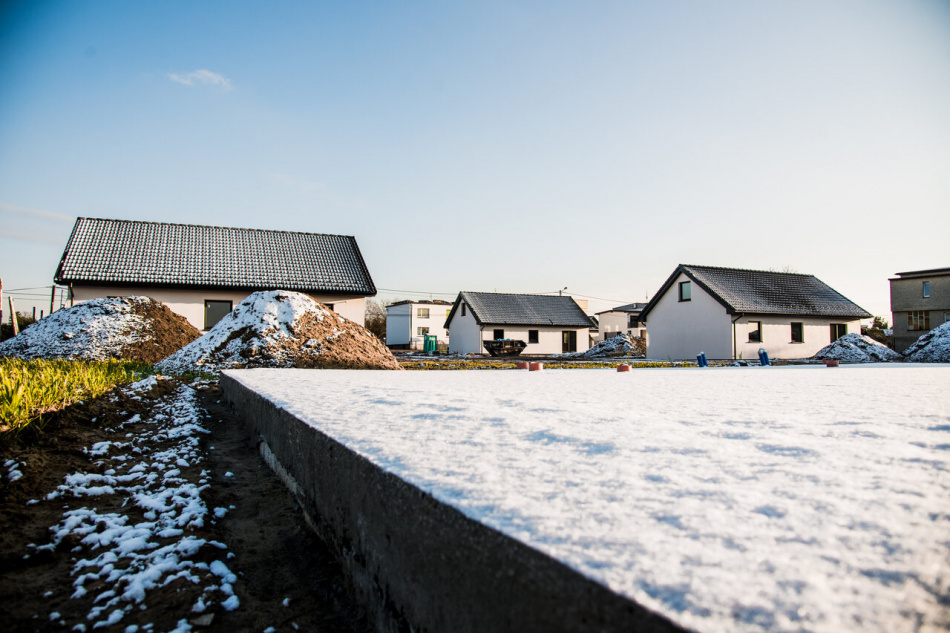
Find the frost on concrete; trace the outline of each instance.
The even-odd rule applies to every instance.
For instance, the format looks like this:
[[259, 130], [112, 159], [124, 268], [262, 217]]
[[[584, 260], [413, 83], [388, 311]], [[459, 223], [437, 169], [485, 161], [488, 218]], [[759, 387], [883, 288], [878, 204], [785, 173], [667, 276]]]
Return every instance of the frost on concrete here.
[[385, 346], [362, 326], [341, 317], [305, 294], [290, 291], [277, 290], [257, 292], [249, 296], [202, 337], [156, 364], [160, 371], [182, 373], [198, 371], [216, 373], [223, 369], [249, 367], [347, 367], [377, 369], [399, 369], [398, 364]]
[[627, 373], [604, 370], [521, 372], [324, 372], [257, 370], [228, 373], [285, 410], [468, 516], [548, 554], [593, 579], [687, 627], [707, 633], [776, 631], [873, 632], [945, 630], [950, 624], [950, 389], [950, 367], [895, 364], [846, 366], [833, 370], [820, 366], [640, 370]]
[[868, 337], [855, 333], [851, 333], [843, 336], [817, 352], [813, 358], [817, 360], [831, 359], [853, 363], [865, 363], [899, 361], [903, 359], [902, 355], [886, 346], [879, 343]]
[[950, 362], [950, 322], [947, 322], [921, 336], [915, 343], [904, 352], [906, 360], [913, 362], [939, 362], [946, 363]]

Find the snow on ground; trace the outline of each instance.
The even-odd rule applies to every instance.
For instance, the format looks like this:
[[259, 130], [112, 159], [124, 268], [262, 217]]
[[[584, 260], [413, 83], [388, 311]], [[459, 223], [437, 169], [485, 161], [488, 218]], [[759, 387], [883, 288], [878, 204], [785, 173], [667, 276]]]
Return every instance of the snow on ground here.
[[[227, 554], [226, 545], [193, 536], [192, 529], [202, 527], [209, 513], [201, 494], [208, 487], [206, 470], [197, 482], [188, 481], [181, 469], [200, 467], [199, 436], [208, 432], [201, 426], [193, 387], [182, 385], [173, 399], [159, 402], [148, 422], [150, 429], [139, 433], [121, 433], [124, 426], [144, 422], [136, 415], [118, 427], [116, 441], [99, 442], [85, 451], [98, 459], [90, 472], [71, 473], [46, 499], [62, 499], [66, 504], [61, 522], [51, 528], [51, 543], [34, 547], [37, 552], [56, 549], [65, 539], [79, 543], [73, 548], [73, 600], [95, 591], [94, 605], [87, 616], [88, 625], [78, 624], [73, 630], [83, 631], [118, 624], [133, 609], [145, 605], [149, 590], [180, 580], [202, 585], [203, 593], [191, 610], [199, 614], [217, 603], [229, 611], [240, 604], [231, 584], [236, 580], [223, 561]], [[98, 509], [103, 495], [124, 497], [123, 512], [103, 512]], [[158, 379], [153, 376], [125, 388], [144, 395]]]
[[682, 625], [705, 633], [777, 631], [932, 631], [950, 628], [950, 389], [950, 366], [893, 365], [813, 366], [642, 370], [626, 373], [604, 370], [521, 372], [359, 372], [262, 369], [228, 372], [279, 406], [469, 516], [546, 553]]
[[813, 358], [818, 360], [831, 359], [853, 363], [864, 363], [898, 361], [903, 360], [903, 356], [899, 353], [866, 336], [855, 333], [850, 333], [841, 337], [816, 353]]
[[59, 310], [23, 329], [19, 335], [0, 343], [0, 356], [13, 356], [26, 359], [45, 358], [65, 358], [89, 360], [104, 360], [120, 356], [124, 348], [148, 336], [144, 318], [134, 313], [133, 304], [153, 301], [145, 297], [129, 297], [112, 299], [99, 299], [78, 304], [72, 307]]
[[938, 362], [945, 363], [950, 362], [950, 322], [946, 322], [923, 335], [909, 348], [904, 353], [906, 359], [913, 362]]

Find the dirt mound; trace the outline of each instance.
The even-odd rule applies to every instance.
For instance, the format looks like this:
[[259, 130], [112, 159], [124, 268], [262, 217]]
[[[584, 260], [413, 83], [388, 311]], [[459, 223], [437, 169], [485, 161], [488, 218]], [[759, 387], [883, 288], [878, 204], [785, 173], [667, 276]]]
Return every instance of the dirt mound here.
[[295, 292], [277, 290], [257, 292], [249, 296], [205, 335], [157, 364], [161, 371], [181, 373], [195, 371], [214, 373], [230, 368], [263, 367], [340, 368], [355, 369], [400, 369], [398, 363], [382, 342], [363, 327], [338, 315], [306, 295]]
[[923, 335], [910, 347], [904, 352], [905, 360], [913, 362], [950, 362], [950, 322], [946, 322]]
[[846, 362], [858, 363], [881, 362], [889, 362], [903, 360], [901, 354], [879, 343], [868, 337], [855, 333], [851, 333], [843, 336], [829, 345], [823, 348], [812, 357], [816, 360], [831, 359]]
[[0, 343], [0, 356], [28, 359], [49, 359], [104, 360], [112, 358], [154, 363], [199, 337], [201, 333], [183, 317], [171, 311], [167, 306], [148, 297], [135, 296], [126, 298], [96, 299], [57, 311], [24, 329], [19, 335]]
[[645, 345], [643, 339], [631, 337], [622, 333], [597, 343], [585, 352], [570, 353], [559, 355], [566, 358], [593, 358], [624, 357], [645, 358]]

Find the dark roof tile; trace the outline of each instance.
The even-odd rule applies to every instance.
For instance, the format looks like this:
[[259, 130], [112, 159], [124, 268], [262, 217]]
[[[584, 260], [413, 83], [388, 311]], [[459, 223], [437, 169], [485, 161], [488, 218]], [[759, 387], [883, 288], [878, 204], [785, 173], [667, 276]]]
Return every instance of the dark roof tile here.
[[506, 325], [582, 327], [592, 326], [590, 319], [571, 296], [560, 296], [490, 293], [462, 291], [446, 322], [448, 324], [457, 309], [459, 300], [464, 301], [470, 308], [478, 323], [494, 325]]

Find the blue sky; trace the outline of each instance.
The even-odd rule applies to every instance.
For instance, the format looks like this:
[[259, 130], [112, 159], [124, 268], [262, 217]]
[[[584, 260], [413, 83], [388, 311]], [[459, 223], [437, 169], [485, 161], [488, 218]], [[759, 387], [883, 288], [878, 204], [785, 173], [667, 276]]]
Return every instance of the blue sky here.
[[[49, 285], [76, 216], [137, 219], [355, 235], [379, 288], [452, 294], [460, 290], [546, 292], [566, 287], [598, 310], [651, 295], [679, 263], [797, 271], [816, 275], [871, 312], [890, 316], [887, 278], [900, 271], [950, 266], [950, 2], [904, 0], [888, 2], [470, 2], [13, 2], [0, 8], [0, 273], [6, 289]], [[419, 295], [382, 291], [382, 297]]]

